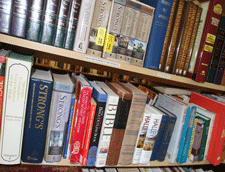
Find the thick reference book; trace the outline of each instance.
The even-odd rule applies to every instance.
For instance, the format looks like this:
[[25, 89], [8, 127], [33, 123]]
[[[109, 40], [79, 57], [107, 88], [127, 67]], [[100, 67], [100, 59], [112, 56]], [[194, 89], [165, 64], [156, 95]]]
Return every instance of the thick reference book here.
[[[107, 158], [112, 133], [115, 119], [118, 106], [119, 98], [119, 97], [107, 84], [103, 82], [97, 81], [97, 84], [104, 90], [107, 95], [107, 99], [102, 123], [102, 128], [100, 134], [99, 142], [98, 145], [96, 158], [95, 165], [97, 167], [101, 167], [105, 166]], [[94, 155], [90, 155], [90, 158], [94, 157], [92, 156]]]
[[148, 95], [130, 83], [120, 83], [121, 86], [132, 92], [132, 96], [133, 94], [131, 105], [127, 122], [124, 135], [119, 158], [118, 164], [132, 164], [133, 156], [135, 148], [136, 140], [137, 142], [138, 133], [141, 123], [143, 119], [144, 112], [146, 104], [147, 96]]
[[160, 0], [151, 1], [147, 0], [142, 0], [140, 1], [155, 8], [154, 16], [151, 30], [147, 47], [146, 56], [144, 63], [144, 67], [156, 70], [158, 70], [162, 52], [167, 29], [171, 12], [172, 7], [173, 3], [173, 0], [162, 1]]
[[107, 100], [107, 95], [105, 91], [95, 82], [94, 81], [90, 81], [90, 83], [93, 87], [93, 92], [92, 96], [96, 102], [96, 112], [94, 117], [94, 121], [91, 134], [90, 143], [87, 152], [88, 153], [86, 157], [83, 157], [84, 160], [82, 160], [82, 165], [90, 166], [94, 166], [95, 164], [99, 140], [100, 138], [101, 130], [105, 112], [105, 108]]
[[118, 83], [106, 82], [106, 83], [119, 97], [118, 106], [116, 114], [112, 132], [111, 139], [109, 147], [108, 154], [106, 162], [107, 165], [117, 165], [118, 163], [120, 152], [122, 144], [126, 126], [129, 114], [131, 104], [133, 95], [132, 94], [131, 90], [128, 90], [123, 87]]
[[56, 162], [60, 161], [62, 156], [63, 152], [64, 143], [66, 138], [66, 129], [68, 125], [68, 121], [69, 117], [70, 109], [72, 98], [72, 94], [74, 89], [74, 85], [68, 73], [66, 74], [57, 74], [53, 73], [53, 88], [51, 101], [49, 117], [45, 147], [44, 160], [47, 162]]
[[206, 109], [215, 113], [215, 119], [212, 132], [210, 141], [208, 149], [208, 154], [206, 160], [208, 160], [211, 164], [215, 165], [219, 165], [220, 163], [220, 159], [222, 154], [224, 142], [225, 136], [224, 138], [225, 124], [224, 126], [225, 120], [225, 116], [224, 118], [225, 112], [224, 114], [225, 103], [219, 101], [203, 95], [199, 93], [194, 93], [194, 91], [191, 95], [190, 103], [194, 103]]
[[0, 152], [0, 164], [20, 164], [22, 147], [22, 141], [24, 129], [24, 125], [25, 117], [27, 102], [28, 93], [30, 78], [31, 69], [33, 61], [33, 56], [28, 56], [12, 52], [7, 55], [6, 63], [5, 76], [4, 94], [3, 99], [3, 106], [1, 127]]
[[88, 115], [90, 108], [90, 104], [91, 100], [92, 92], [93, 87], [92, 86], [88, 81], [82, 74], [78, 76], [73, 73], [72, 74], [72, 78], [74, 82], [76, 85], [76, 98], [78, 102], [78, 105], [76, 115], [77, 113], [76, 121], [75, 125], [73, 129], [73, 138], [72, 145], [70, 153], [70, 163], [78, 163], [80, 162], [80, 158], [81, 150], [83, 142], [85, 130], [87, 122]]
[[13, 5], [13, 0], [1, 0], [0, 15], [0, 32], [3, 33], [8, 34], [9, 36], [11, 27], [12, 9]]
[[26, 114], [23, 140], [21, 160], [24, 162], [37, 163], [41, 163], [43, 159], [44, 153], [45, 143], [48, 123], [51, 98], [53, 86], [53, 80], [52, 75], [50, 70], [48, 71], [40, 70], [36, 70], [32, 75], [30, 81], [28, 96]]

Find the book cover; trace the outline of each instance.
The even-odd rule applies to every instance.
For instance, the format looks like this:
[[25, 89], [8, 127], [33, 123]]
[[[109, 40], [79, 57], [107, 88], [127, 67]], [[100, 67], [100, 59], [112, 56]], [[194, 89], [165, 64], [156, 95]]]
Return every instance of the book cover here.
[[48, 124], [46, 140], [45, 146], [44, 159], [47, 162], [56, 162], [60, 161], [62, 156], [63, 152], [64, 143], [66, 138], [66, 129], [68, 125], [68, 121], [69, 117], [70, 109], [72, 98], [72, 93], [74, 89], [74, 85], [68, 73], [66, 74], [59, 74], [53, 73], [53, 88], [51, 101]]
[[53, 41], [54, 34], [56, 29], [56, 24], [58, 16], [60, 5], [60, 1], [62, 0], [46, 0], [46, 4], [43, 19], [43, 24], [41, 28], [40, 38], [39, 42], [42, 43], [50, 45], [52, 45]]
[[25, 115], [27, 103], [28, 91], [29, 86], [31, 69], [33, 61], [33, 56], [26, 56], [12, 52], [7, 55], [6, 63], [5, 76], [5, 82], [3, 100], [2, 120], [1, 124], [0, 155], [0, 164], [20, 164], [22, 147], [22, 142], [24, 127]]
[[90, 142], [87, 152], [88, 153], [86, 157], [85, 157], [86, 159], [83, 164], [84, 164], [87, 166], [94, 166], [96, 158], [98, 146], [101, 135], [101, 129], [103, 125], [103, 121], [105, 110], [107, 99], [107, 95], [103, 90], [96, 82], [90, 81], [90, 83], [93, 87], [93, 94], [92, 96], [96, 102], [97, 103], [95, 116], [94, 119], [93, 127], [91, 135]]
[[[159, 0], [155, 1], [141, 0], [141, 2], [145, 3], [155, 8], [154, 16], [151, 30], [147, 47], [146, 56], [144, 63], [144, 67], [147, 68], [158, 70], [161, 56], [164, 42], [168, 25], [172, 7], [173, 3], [173, 0], [161, 1]], [[159, 37], [156, 35], [160, 35], [160, 37]]]
[[224, 4], [224, 1], [218, 0], [212, 0], [210, 2], [205, 24], [198, 51], [197, 58], [192, 79], [199, 82], [203, 82], [205, 81], [208, 69], [212, 54], [214, 45], [215, 44], [216, 36], [218, 29], [222, 13], [222, 8]]
[[11, 27], [12, 9], [13, 5], [13, 0], [3, 0], [1, 1], [0, 14], [0, 32], [3, 33], [8, 34], [9, 36]]
[[50, 71], [36, 70], [32, 75], [30, 81], [29, 89], [28, 94], [27, 106], [26, 113], [24, 129], [24, 134], [22, 147], [22, 151], [21, 160], [24, 162], [37, 163], [41, 163], [43, 159], [44, 153], [45, 144], [47, 129], [49, 114], [50, 105], [53, 86], [53, 80], [52, 75]]
[[111, 139], [108, 152], [106, 163], [106, 165], [117, 165], [118, 163], [120, 153], [124, 135], [127, 122], [127, 121], [129, 114], [132, 98], [132, 92], [128, 91], [117, 83], [107, 82], [106, 83], [119, 97], [118, 106], [116, 114], [112, 132]]
[[90, 35], [91, 23], [92, 21], [95, 4], [95, 1], [97, 0], [83, 0], [81, 1], [80, 14], [78, 20], [77, 29], [74, 44], [73, 50], [78, 52], [85, 53], [86, 53], [88, 47], [89, 35]]
[[210, 141], [208, 149], [208, 154], [206, 159], [212, 164], [215, 165], [219, 165], [223, 147], [224, 143], [224, 119], [224, 113], [223, 109], [225, 104], [224, 103], [208, 97], [200, 94], [201, 93], [192, 93], [191, 96], [190, 103], [194, 103], [206, 109], [215, 113], [216, 113], [214, 123]]
[[70, 163], [79, 163], [80, 161], [80, 155], [84, 137], [85, 130], [87, 122], [88, 113], [90, 109], [90, 104], [92, 92], [93, 87], [90, 84], [85, 77], [86, 76], [80, 75], [78, 76], [73, 73], [72, 72], [72, 76], [73, 80], [76, 80], [77, 84], [76, 93], [76, 97], [78, 101], [77, 116], [76, 122], [73, 130], [73, 139], [70, 154]]
[[10, 35], [22, 38], [25, 38], [26, 32], [27, 21], [28, 11], [30, 1], [28, 0], [16, 0], [15, 2], [14, 0], [12, 11], [11, 28]]
[[72, 5], [70, 0], [61, 0], [60, 5], [60, 6], [56, 23], [56, 27], [55, 32], [53, 37], [53, 41], [52, 45], [58, 47], [63, 48], [64, 41], [66, 34], [67, 29], [66, 26], [68, 19], [71, 7], [71, 5]]
[[133, 85], [129, 83], [120, 83], [121, 86], [132, 92], [132, 100], [130, 109], [128, 117], [124, 135], [118, 162], [120, 164], [132, 164], [133, 157], [136, 141], [137, 141], [138, 133], [141, 123], [143, 119], [144, 110], [146, 105], [147, 96], [148, 95], [137, 88]]
[[100, 134], [99, 142], [98, 146], [97, 151], [95, 166], [98, 167], [100, 166], [101, 167], [105, 166], [107, 158], [112, 133], [115, 119], [116, 114], [118, 106], [119, 98], [119, 97], [108, 85], [103, 82], [97, 81], [97, 84], [104, 90], [107, 95], [107, 99], [105, 107], [104, 115], [102, 123], [102, 128]]
[[27, 23], [26, 30], [26, 39], [38, 42], [40, 38], [41, 27], [43, 23], [44, 10], [45, 8], [46, 0], [31, 0], [30, 3], [30, 5], [28, 11]]
[[70, 10], [69, 17], [67, 21], [66, 28], [66, 34], [64, 44], [63, 43], [64, 48], [71, 50], [73, 50], [74, 42], [76, 34], [76, 31], [78, 20], [80, 9], [81, 4], [81, 0], [73, 0], [72, 3]]

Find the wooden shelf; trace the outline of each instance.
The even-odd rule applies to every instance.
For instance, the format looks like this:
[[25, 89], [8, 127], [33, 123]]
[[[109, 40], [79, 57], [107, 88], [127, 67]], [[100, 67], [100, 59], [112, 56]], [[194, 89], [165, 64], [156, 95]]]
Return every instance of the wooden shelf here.
[[135, 74], [138, 76], [147, 78], [151, 81], [168, 84], [184, 88], [188, 88], [198, 90], [204, 90], [218, 92], [224, 92], [225, 90], [225, 86], [212, 84], [207, 82], [203, 83], [196, 82], [188, 78], [175, 75], [157, 71], [153, 70], [128, 64], [118, 61], [111, 59], [104, 59], [100, 57], [96, 57], [81, 53], [56, 47], [35, 42], [7, 35], [1, 34], [0, 35], [0, 42], [9, 44], [34, 50], [51, 54], [68, 58], [88, 63], [90, 63], [106, 67], [108, 67], [123, 74], [123, 72]]

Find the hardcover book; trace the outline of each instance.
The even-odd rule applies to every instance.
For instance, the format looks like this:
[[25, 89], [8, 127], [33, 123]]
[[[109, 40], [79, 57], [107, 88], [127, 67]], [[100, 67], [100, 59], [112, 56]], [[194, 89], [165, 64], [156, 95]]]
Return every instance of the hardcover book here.
[[24, 135], [23, 140], [21, 160], [24, 162], [37, 163], [41, 163], [43, 159], [44, 153], [45, 144], [47, 129], [51, 99], [52, 92], [53, 86], [53, 80], [52, 75], [50, 71], [36, 70], [32, 75], [30, 81], [27, 104], [26, 115], [25, 120]]
[[[161, 56], [164, 42], [168, 25], [172, 7], [173, 3], [173, 0], [161, 1], [160, 0], [154, 1], [142, 0], [140, 1], [155, 8], [154, 16], [152, 24], [151, 33], [150, 31], [149, 41], [147, 46], [146, 57], [144, 63], [144, 67], [156, 70], [158, 70]], [[160, 40], [159, 37], [158, 37], [160, 34]]]
[[102, 123], [102, 128], [100, 134], [99, 142], [97, 152], [95, 164], [96, 167], [100, 167], [105, 166], [107, 158], [112, 133], [115, 119], [116, 114], [118, 106], [119, 96], [109, 87], [103, 82], [97, 81], [97, 84], [104, 90], [107, 95], [107, 99], [105, 108], [104, 115]]
[[53, 73], [53, 89], [52, 94], [48, 124], [46, 142], [45, 147], [44, 160], [48, 162], [56, 162], [60, 161], [63, 153], [63, 149], [66, 136], [66, 129], [68, 122], [69, 115], [72, 98], [72, 93], [74, 89], [74, 85], [68, 73], [66, 74], [57, 74]]
[[3, 33], [8, 34], [9, 36], [11, 27], [12, 9], [13, 5], [13, 0], [1, 0], [0, 15], [0, 32]]
[[138, 133], [141, 123], [143, 119], [144, 110], [146, 105], [147, 96], [148, 95], [137, 88], [133, 85], [129, 83], [120, 83], [120, 85], [124, 88], [131, 91], [133, 96], [129, 113], [126, 126], [122, 144], [118, 163], [121, 164], [132, 164], [133, 157], [136, 141], [137, 141]]
[[20, 164], [22, 147], [22, 142], [24, 127], [25, 115], [27, 103], [28, 91], [29, 86], [31, 69], [33, 61], [33, 56], [26, 56], [12, 52], [7, 55], [6, 63], [5, 76], [5, 81], [3, 101], [3, 106], [1, 126], [0, 153], [0, 164]]

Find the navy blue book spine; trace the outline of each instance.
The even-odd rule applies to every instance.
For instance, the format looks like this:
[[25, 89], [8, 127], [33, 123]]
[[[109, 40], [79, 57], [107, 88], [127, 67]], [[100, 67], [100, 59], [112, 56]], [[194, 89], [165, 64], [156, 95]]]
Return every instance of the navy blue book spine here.
[[140, 1], [155, 8], [154, 16], [152, 24], [151, 32], [150, 33], [149, 40], [145, 57], [144, 67], [149, 69], [158, 70], [159, 68], [160, 61], [164, 43], [165, 38], [168, 25], [172, 7], [173, 3], [173, 0], [163, 0], [165, 1], [157, 0], [142, 0]]
[[24, 133], [22, 149], [22, 154], [21, 158], [23, 162], [36, 163], [41, 163], [43, 159], [45, 144], [46, 135], [48, 122], [50, 105], [51, 101], [51, 97], [53, 86], [53, 82], [50, 82], [37, 79], [31, 78], [28, 95], [27, 107], [26, 112], [25, 122]]

